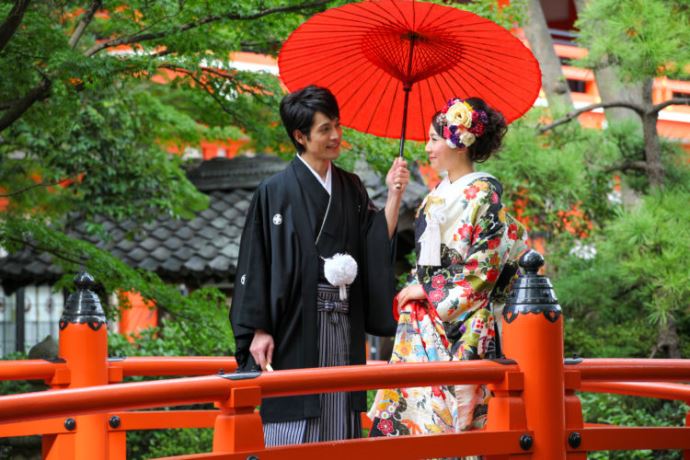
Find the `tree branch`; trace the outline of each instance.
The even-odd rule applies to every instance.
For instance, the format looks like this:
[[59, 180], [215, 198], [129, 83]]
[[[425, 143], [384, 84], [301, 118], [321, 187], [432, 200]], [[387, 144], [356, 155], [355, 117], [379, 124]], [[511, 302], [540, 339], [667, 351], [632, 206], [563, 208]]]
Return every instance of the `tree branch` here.
[[48, 187], [58, 185], [68, 179], [63, 179], [58, 181], [50, 182], [42, 182], [28, 186], [23, 188], [6, 194], [0, 193], [0, 198], [7, 198], [21, 194], [36, 188], [43, 187]]
[[13, 100], [0, 102], [0, 111], [10, 109], [13, 105], [17, 103], [18, 100]]
[[101, 8], [102, 4], [102, 0], [95, 0], [83, 16], [71, 36], [68, 43], [71, 48], [75, 48], [75, 47], [81, 38], [84, 32], [92, 20], [96, 12]]
[[75, 259], [66, 254], [61, 252], [55, 248], [47, 247], [43, 247], [39, 245], [34, 244], [22, 238], [17, 238], [9, 235], [5, 235], [5, 239], [27, 246], [32, 249], [40, 253], [44, 252], [50, 254], [63, 260], [72, 263], [76, 265], [84, 265], [88, 262], [89, 258], [86, 258], [81, 260]]
[[245, 51], [254, 50], [259, 50], [264, 52], [265, 54], [267, 50], [278, 50], [282, 44], [282, 42], [278, 40], [270, 40], [266, 41], [244, 42], [240, 42], [240, 48]]
[[51, 86], [51, 82], [45, 74], [41, 73], [42, 82], [33, 88], [23, 97], [15, 102], [3, 115], [0, 119], [0, 132], [1, 132], [12, 124], [36, 102], [47, 97]]
[[251, 14], [245, 15], [230, 13], [208, 16], [195, 21], [177, 26], [170, 30], [150, 33], [140, 33], [127, 37], [123, 37], [96, 44], [86, 51], [85, 55], [89, 57], [104, 49], [116, 46], [136, 43], [161, 38], [170, 35], [183, 32], [199, 27], [203, 25], [222, 20], [252, 20], [273, 14], [280, 13], [292, 12], [319, 7], [328, 3], [332, 0], [317, 0], [312, 2], [295, 5], [264, 9]]
[[644, 116], [645, 112], [641, 106], [633, 103], [621, 101], [615, 101], [608, 103], [600, 103], [592, 104], [587, 106], [570, 112], [564, 117], [548, 125], [544, 126], [538, 128], [538, 133], [542, 134], [556, 127], [567, 123], [577, 118], [580, 114], [588, 112], [598, 108], [610, 108], [619, 107], [631, 109], [637, 113], [640, 117]]
[[622, 163], [611, 166], [603, 170], [606, 173], [611, 173], [616, 171], [623, 172], [631, 170], [647, 173], [649, 170], [647, 163], [644, 161], [627, 161]]
[[[194, 72], [190, 70], [183, 67], [176, 66], [172, 64], [161, 64], [157, 67], [168, 69], [173, 71], [182, 73], [190, 77], [195, 80], [193, 81], [200, 82], [195, 76]], [[216, 76], [226, 79], [232, 79], [234, 75], [231, 75], [224, 71], [217, 69], [206, 67], [198, 67], [202, 72], [209, 73]]]
[[161, 49], [163, 50], [153, 52], [148, 55], [153, 58], [163, 57], [169, 55], [173, 53], [173, 51], [166, 49]]
[[648, 111], [647, 110], [647, 115], [651, 115], [658, 112], [671, 105], [690, 105], [690, 98], [672, 98], [672, 99], [665, 101], [654, 106]]
[[14, 35], [14, 34], [21, 23], [25, 12], [27, 10], [30, 0], [16, 0], [14, 6], [5, 20], [0, 26], [0, 53]]
[[[208, 84], [195, 76], [193, 72], [187, 69], [165, 64], [158, 67], [166, 68], [186, 74], [204, 90], [208, 94], [213, 98], [216, 103], [220, 106], [221, 110], [229, 115], [234, 118], [237, 115], [234, 113], [225, 106], [222, 99], [216, 93]], [[215, 73], [227, 79], [229, 76], [221, 73], [220, 71], [211, 71], [211, 69], [204, 69], [204, 71], [210, 71], [210, 73]]]

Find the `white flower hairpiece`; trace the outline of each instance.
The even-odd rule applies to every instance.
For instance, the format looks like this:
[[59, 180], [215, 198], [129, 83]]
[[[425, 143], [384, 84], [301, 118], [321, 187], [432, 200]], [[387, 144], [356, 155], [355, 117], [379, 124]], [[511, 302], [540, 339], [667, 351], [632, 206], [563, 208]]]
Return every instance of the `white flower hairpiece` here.
[[448, 101], [442, 112], [443, 112], [441, 120], [443, 127], [443, 136], [447, 144], [450, 148], [469, 147], [484, 133], [485, 127], [488, 122], [488, 116], [484, 110], [475, 110], [468, 102], [458, 98], [455, 98]]

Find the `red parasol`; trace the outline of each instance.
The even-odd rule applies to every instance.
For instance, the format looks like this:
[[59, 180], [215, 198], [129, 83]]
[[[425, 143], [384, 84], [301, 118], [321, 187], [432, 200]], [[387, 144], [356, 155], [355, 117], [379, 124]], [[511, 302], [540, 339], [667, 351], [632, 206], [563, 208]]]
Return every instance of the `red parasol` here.
[[339, 100], [342, 123], [346, 126], [382, 137], [401, 137], [400, 155], [405, 139], [425, 141], [431, 117], [450, 97], [479, 97], [502, 112], [508, 122], [517, 119], [529, 109], [537, 97], [541, 84], [541, 75], [538, 63], [530, 51], [508, 31], [495, 23], [469, 12], [446, 6], [406, 0], [382, 0], [350, 4], [315, 15], [294, 31], [282, 47], [278, 60], [281, 79], [291, 91], [313, 84], [329, 88]]

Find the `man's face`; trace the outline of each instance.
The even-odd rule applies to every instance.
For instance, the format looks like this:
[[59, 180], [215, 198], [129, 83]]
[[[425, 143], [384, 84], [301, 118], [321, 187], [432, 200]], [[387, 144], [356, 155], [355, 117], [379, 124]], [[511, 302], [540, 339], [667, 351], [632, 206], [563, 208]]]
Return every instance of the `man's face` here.
[[340, 151], [340, 145], [342, 137], [342, 129], [338, 118], [331, 119], [321, 112], [316, 112], [313, 118], [313, 122], [308, 137], [299, 131], [295, 131], [295, 137], [298, 142], [306, 148], [303, 154], [321, 160], [334, 160], [338, 158]]

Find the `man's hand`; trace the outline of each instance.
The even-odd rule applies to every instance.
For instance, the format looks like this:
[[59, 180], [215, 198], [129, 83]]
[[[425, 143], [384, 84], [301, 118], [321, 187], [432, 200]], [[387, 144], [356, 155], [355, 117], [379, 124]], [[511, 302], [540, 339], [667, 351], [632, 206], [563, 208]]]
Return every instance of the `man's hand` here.
[[272, 362], [272, 356], [274, 348], [274, 341], [271, 335], [262, 330], [258, 329], [255, 330], [253, 339], [250, 345], [249, 350], [256, 363], [260, 366], [262, 371], [266, 371], [266, 366]]
[[410, 174], [407, 168], [407, 162], [403, 159], [398, 157], [394, 161], [386, 177], [386, 183], [388, 187], [388, 192], [387, 201], [385, 207], [385, 215], [387, 223], [389, 239], [393, 237], [398, 220], [399, 210], [403, 194], [407, 185], [409, 182]]
[[404, 191], [408, 183], [409, 183], [410, 175], [409, 171], [407, 167], [407, 161], [397, 156], [386, 176], [386, 181], [389, 191], [389, 197], [392, 195], [402, 197]]

